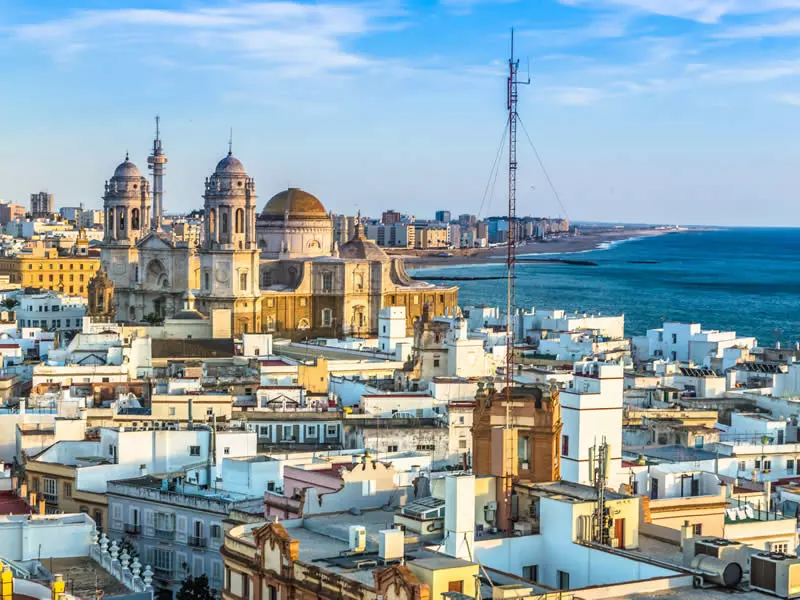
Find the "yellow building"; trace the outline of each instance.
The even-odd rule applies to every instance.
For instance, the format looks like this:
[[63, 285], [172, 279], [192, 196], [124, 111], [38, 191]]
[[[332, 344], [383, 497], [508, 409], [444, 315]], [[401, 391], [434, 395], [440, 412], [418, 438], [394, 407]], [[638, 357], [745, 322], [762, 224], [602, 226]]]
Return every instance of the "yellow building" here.
[[477, 598], [477, 584], [479, 572], [479, 564], [441, 554], [409, 561], [408, 566], [421, 583], [429, 586], [432, 599], [443, 598], [442, 594], [446, 592], [456, 592], [464, 594], [472, 598]]
[[442, 227], [418, 227], [416, 230], [414, 244], [416, 248], [421, 249], [447, 248], [449, 244], [448, 239], [448, 228]]
[[78, 466], [74, 465], [39, 461], [34, 458], [25, 463], [25, 482], [27, 489], [35, 495], [34, 500], [44, 499], [47, 513], [50, 514], [83, 512], [93, 518], [99, 531], [106, 531], [108, 505], [107, 498], [105, 494], [77, 490], [76, 479]]
[[22, 287], [32, 287], [62, 292], [67, 294], [88, 297], [88, 284], [100, 267], [100, 259], [88, 256], [88, 248], [79, 241], [74, 254], [62, 255], [54, 248], [45, 248], [38, 245], [13, 257], [0, 257], [0, 276], [8, 274], [10, 282], [18, 284]]

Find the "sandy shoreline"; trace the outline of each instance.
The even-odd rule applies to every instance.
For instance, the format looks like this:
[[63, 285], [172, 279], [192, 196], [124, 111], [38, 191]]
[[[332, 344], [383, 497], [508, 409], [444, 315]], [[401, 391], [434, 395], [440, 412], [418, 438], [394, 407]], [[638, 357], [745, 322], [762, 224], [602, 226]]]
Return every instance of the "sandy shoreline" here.
[[[605, 244], [665, 234], [679, 230], [647, 229], [626, 229], [624, 230], [604, 230], [595, 232], [588, 230], [575, 237], [566, 238], [545, 242], [533, 242], [518, 247], [517, 255], [520, 259], [527, 255], [542, 255], [580, 253], [601, 248]], [[495, 248], [460, 250], [449, 250], [454, 255], [450, 257], [435, 256], [443, 251], [429, 251], [425, 253], [418, 251], [413, 254], [406, 251], [391, 252], [392, 256], [403, 258], [407, 268], [424, 268], [505, 262], [506, 247], [495, 247]]]

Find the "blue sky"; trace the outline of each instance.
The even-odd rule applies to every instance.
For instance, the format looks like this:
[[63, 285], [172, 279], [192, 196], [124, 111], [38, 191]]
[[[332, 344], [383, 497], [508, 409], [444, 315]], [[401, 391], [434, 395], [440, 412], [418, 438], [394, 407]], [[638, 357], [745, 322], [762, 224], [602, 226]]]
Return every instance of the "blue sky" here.
[[[56, 204], [99, 206], [105, 181], [126, 152], [143, 168], [152, 142], [154, 114], [161, 114], [165, 150], [168, 156], [165, 209], [174, 212], [201, 206], [202, 182], [225, 152], [232, 127], [234, 151], [255, 178], [262, 202], [289, 184], [309, 190], [334, 212], [377, 214], [386, 207], [430, 218], [436, 209], [496, 215], [503, 211], [505, 173], [501, 171], [493, 194], [482, 201], [505, 122], [505, 74], [509, 27], [517, 28], [519, 54], [530, 61], [532, 85], [522, 90], [520, 112], [572, 220], [800, 226], [800, 0], [385, 0], [372, 2], [128, 1], [0, 0], [0, 58], [2, 62], [0, 154], [3, 173], [0, 198], [27, 204], [28, 193], [44, 188], [56, 194]], [[520, 135], [519, 213], [563, 216], [525, 137]]]

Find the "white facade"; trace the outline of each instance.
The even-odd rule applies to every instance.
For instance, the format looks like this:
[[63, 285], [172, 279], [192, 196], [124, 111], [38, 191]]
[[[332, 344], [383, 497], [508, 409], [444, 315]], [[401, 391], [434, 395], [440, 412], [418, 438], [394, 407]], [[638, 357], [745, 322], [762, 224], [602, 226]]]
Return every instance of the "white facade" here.
[[546, 331], [553, 332], [568, 332], [589, 331], [606, 338], [618, 340], [624, 338], [624, 315], [604, 316], [599, 314], [579, 313], [569, 314], [560, 309], [546, 310], [539, 310], [532, 308], [530, 312], [522, 312], [521, 316], [524, 335], [536, 339], [541, 337], [540, 332]]
[[724, 350], [736, 346], [746, 348], [754, 348], [757, 344], [756, 339], [751, 337], [737, 337], [736, 333], [731, 331], [703, 330], [699, 323], [685, 323], [665, 322], [661, 328], [647, 330], [646, 336], [640, 336], [634, 339], [634, 347], [637, 352], [636, 359], [641, 360], [655, 359], [662, 358], [668, 360], [680, 362], [691, 362], [702, 365], [714, 358], [722, 358]]
[[272, 354], [272, 334], [265, 334], [245, 333], [242, 335], [243, 349], [243, 355], [249, 357], [253, 357], [268, 356]]
[[17, 318], [20, 327], [39, 327], [43, 329], [58, 330], [63, 331], [80, 329], [82, 325], [82, 320], [87, 310], [87, 300], [82, 297], [65, 295], [58, 292], [48, 291], [43, 293], [33, 294], [24, 294], [19, 297], [19, 304], [17, 308]]
[[560, 400], [563, 424], [561, 450], [561, 476], [564, 480], [591, 485], [589, 456], [592, 448], [606, 441], [610, 449], [609, 487], [615, 489], [626, 480], [621, 468], [623, 405], [623, 371], [621, 366], [596, 362], [575, 363], [572, 385], [560, 393]]
[[378, 318], [378, 343], [380, 351], [387, 354], [396, 354], [399, 345], [403, 351], [398, 358], [401, 360], [407, 360], [410, 354], [414, 338], [407, 336], [406, 323], [406, 311], [405, 307], [386, 307], [380, 310]]
[[0, 552], [3, 558], [14, 561], [25, 561], [49, 558], [71, 558], [88, 556], [94, 540], [95, 523], [88, 515], [80, 514], [0, 516]]

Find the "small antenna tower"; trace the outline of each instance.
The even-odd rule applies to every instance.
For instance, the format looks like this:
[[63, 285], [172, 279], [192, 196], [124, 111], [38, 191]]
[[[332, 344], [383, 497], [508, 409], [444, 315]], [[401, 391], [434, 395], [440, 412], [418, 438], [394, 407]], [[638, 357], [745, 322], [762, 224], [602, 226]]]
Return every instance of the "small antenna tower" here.
[[590, 478], [593, 482], [597, 497], [597, 502], [592, 525], [592, 541], [604, 545], [610, 545], [610, 520], [606, 505], [606, 490], [608, 483], [608, 473], [610, 466], [610, 448], [604, 436], [601, 445], [590, 448], [589, 457]]

